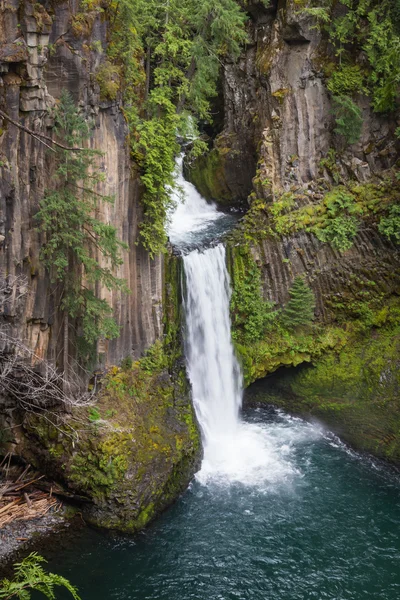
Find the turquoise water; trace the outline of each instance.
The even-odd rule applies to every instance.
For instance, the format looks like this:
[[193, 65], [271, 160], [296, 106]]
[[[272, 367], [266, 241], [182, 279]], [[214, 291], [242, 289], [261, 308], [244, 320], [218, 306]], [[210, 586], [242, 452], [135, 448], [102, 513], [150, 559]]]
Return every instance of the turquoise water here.
[[65, 575], [79, 587], [83, 600], [263, 600], [332, 599], [339, 600], [397, 600], [400, 596], [400, 484], [398, 476], [387, 468], [349, 450], [332, 435], [315, 426], [272, 410], [252, 409], [245, 413], [245, 420], [258, 425], [260, 434], [265, 436], [271, 456], [267, 476], [254, 478], [254, 484], [217, 481], [203, 485], [195, 481], [177, 503], [144, 532], [132, 538], [87, 529], [78, 534], [72, 545], [59, 551], [56, 559], [51, 559], [50, 567]]

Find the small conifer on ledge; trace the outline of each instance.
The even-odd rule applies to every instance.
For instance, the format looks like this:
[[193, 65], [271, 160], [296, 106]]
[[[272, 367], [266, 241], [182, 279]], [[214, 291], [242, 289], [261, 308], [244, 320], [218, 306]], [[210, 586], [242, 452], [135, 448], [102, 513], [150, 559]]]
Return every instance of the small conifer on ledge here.
[[289, 292], [290, 298], [282, 313], [282, 324], [288, 329], [294, 329], [294, 328], [311, 324], [314, 318], [315, 300], [314, 293], [301, 276], [297, 276], [294, 280]]

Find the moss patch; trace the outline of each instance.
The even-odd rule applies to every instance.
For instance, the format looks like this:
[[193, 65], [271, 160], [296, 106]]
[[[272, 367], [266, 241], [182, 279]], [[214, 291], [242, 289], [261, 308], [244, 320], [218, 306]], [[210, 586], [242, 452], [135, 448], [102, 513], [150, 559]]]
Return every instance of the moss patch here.
[[[313, 182], [312, 189], [304, 189], [295, 185], [292, 190], [281, 193], [272, 193], [270, 180], [262, 180], [257, 176], [254, 181], [257, 191], [250, 195], [250, 209], [246, 214], [237, 230], [231, 236], [235, 243], [257, 242], [268, 237], [287, 236], [303, 231], [315, 234], [320, 241], [330, 243], [333, 247], [342, 251], [349, 249], [362, 221], [369, 224], [377, 225], [384, 214], [397, 203], [399, 191], [399, 183], [394, 171], [388, 171], [382, 180], [365, 183], [350, 182], [338, 185], [330, 185], [323, 179]], [[340, 179], [339, 168], [332, 153], [321, 161], [321, 170], [326, 169], [338, 183]]]
[[268, 392], [257, 395], [257, 399], [280, 406], [294, 413], [318, 418], [355, 447], [396, 463], [400, 463], [400, 326], [392, 320], [380, 329], [373, 328], [367, 331], [354, 333], [348, 337], [346, 345], [324, 354], [310, 365], [296, 369], [281, 370], [267, 381]]

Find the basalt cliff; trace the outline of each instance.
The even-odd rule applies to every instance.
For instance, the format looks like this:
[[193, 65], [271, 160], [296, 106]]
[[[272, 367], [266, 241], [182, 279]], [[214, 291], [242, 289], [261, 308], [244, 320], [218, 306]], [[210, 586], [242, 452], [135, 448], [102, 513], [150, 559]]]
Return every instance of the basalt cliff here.
[[[352, 96], [360, 115], [359, 139], [345, 142], [335, 126], [335, 96], [338, 67], [333, 43], [311, 15], [294, 2], [273, 2], [266, 8], [257, 2], [248, 6], [251, 16], [250, 41], [238, 64], [224, 64], [223, 77], [224, 121], [211, 143], [210, 153], [187, 168], [187, 175], [206, 197], [231, 206], [246, 206], [247, 213], [228, 241], [229, 264], [233, 285], [232, 317], [233, 333], [247, 383], [276, 372], [268, 381], [268, 400], [298, 413], [319, 418], [358, 447], [398, 462], [400, 449], [398, 434], [399, 415], [398, 338], [399, 249], [394, 237], [383, 235], [379, 223], [399, 196], [397, 177], [399, 143], [395, 134], [399, 121], [399, 112], [377, 113], [368, 94], [357, 89]], [[279, 329], [279, 314], [289, 302], [292, 283], [301, 276], [313, 291], [316, 302], [314, 328]], [[356, 71], [367, 61], [363, 50], [349, 47], [348, 60]], [[339, 226], [353, 220], [357, 227], [347, 233]]]
[[[113, 62], [115, 7], [107, 2], [18, 2], [11, 0], [0, 7], [0, 216], [1, 338], [2, 375], [13, 360], [16, 370], [0, 396], [1, 447], [41, 469], [61, 487], [59, 492], [81, 503], [88, 521], [133, 532], [147, 523], [184, 489], [198, 465], [202, 446], [185, 373], [181, 339], [181, 263], [179, 257], [151, 252], [140, 242], [145, 178], [128, 142], [133, 130], [128, 125], [131, 104], [123, 93], [125, 72], [118, 71]], [[337, 50], [321, 24], [298, 0], [246, 3], [246, 39], [238, 59], [220, 59], [219, 92], [212, 105], [213, 123], [202, 121], [202, 139], [207, 139], [208, 152], [186, 162], [185, 173], [207, 199], [216, 201], [227, 210], [242, 210], [241, 221], [225, 242], [233, 289], [232, 314], [233, 335], [247, 385], [272, 373], [268, 400], [299, 413], [321, 418], [356, 446], [397, 462], [400, 458], [399, 355], [399, 249], [394, 235], [385, 235], [384, 222], [398, 198], [398, 111], [376, 111], [369, 91], [357, 82], [358, 74], [367, 68], [365, 50], [349, 47], [351, 83], [337, 82]], [[92, 128], [86, 147], [101, 151], [97, 165], [102, 175], [95, 192], [114, 201], [99, 204], [95, 214], [100, 223], [112, 224], [124, 245], [117, 270], [130, 292], [97, 284], [96, 293], [108, 302], [120, 332], [117, 338], [97, 340], [96, 361], [82, 370], [76, 345], [79, 327], [60, 307], [60, 291], [40, 257], [46, 236], [36, 222], [39, 205], [56, 174], [54, 109], [66, 90]], [[50, 371], [61, 372], [69, 355], [69, 386], [86, 398], [88, 403], [27, 402], [21, 377], [28, 373], [34, 383]], [[293, 283], [300, 277], [315, 297], [314, 322], [304, 327], [287, 327], [281, 317], [290, 300]], [[152, 76], [150, 54], [137, 59], [143, 78], [135, 82], [139, 102], [147, 98]], [[339, 130], [344, 108], [355, 113], [347, 131]], [[91, 249], [100, 266], [107, 264], [99, 249]], [[355, 123], [361, 126], [353, 140]]]

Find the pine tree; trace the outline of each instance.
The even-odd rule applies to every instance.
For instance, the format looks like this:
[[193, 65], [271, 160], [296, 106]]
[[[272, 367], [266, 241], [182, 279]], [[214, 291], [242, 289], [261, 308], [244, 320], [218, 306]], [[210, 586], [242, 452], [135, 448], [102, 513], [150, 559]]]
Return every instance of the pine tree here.
[[[100, 337], [111, 339], [119, 336], [119, 328], [113, 318], [111, 306], [95, 292], [99, 284], [111, 289], [127, 290], [125, 281], [115, 276], [114, 271], [117, 266], [122, 264], [121, 250], [127, 246], [117, 239], [115, 227], [96, 218], [95, 213], [100, 201], [112, 202], [112, 198], [99, 194], [94, 187], [105, 178], [96, 165], [101, 152], [89, 148], [76, 151], [57, 149], [56, 170], [52, 189], [48, 190], [39, 204], [39, 210], [36, 216], [39, 231], [44, 232], [46, 240], [41, 251], [41, 260], [49, 271], [52, 282], [62, 282], [61, 308], [64, 312], [64, 370], [67, 374], [70, 318], [74, 320], [80, 333], [78, 344], [83, 358], [94, 358], [97, 341]], [[79, 114], [71, 96], [64, 91], [54, 113], [54, 130], [57, 136], [70, 147], [82, 147], [90, 134], [90, 127], [83, 117]]]
[[290, 298], [282, 313], [282, 323], [286, 328], [291, 329], [304, 325], [309, 325], [314, 318], [315, 300], [313, 292], [301, 276], [295, 278], [289, 292]]

